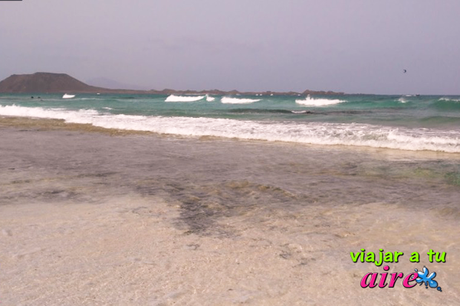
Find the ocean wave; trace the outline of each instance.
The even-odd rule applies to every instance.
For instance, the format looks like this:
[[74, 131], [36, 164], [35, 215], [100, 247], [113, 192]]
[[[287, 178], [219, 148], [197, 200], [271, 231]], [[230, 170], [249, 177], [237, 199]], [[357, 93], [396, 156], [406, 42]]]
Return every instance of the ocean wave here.
[[61, 97], [64, 99], [70, 99], [75, 98], [75, 95], [65, 94]]
[[443, 97], [438, 100], [440, 101], [449, 101], [456, 102], [460, 102], [460, 99], [456, 99], [452, 98]]
[[285, 122], [275, 122], [271, 123], [243, 120], [204, 118], [176, 117], [162, 117], [103, 114], [93, 110], [85, 110], [73, 111], [61, 109], [46, 109], [38, 107], [32, 108], [13, 105], [0, 106], [0, 115], [62, 119], [70, 123], [84, 123], [106, 128], [130, 130], [148, 131], [165, 134], [171, 134], [187, 136], [211, 136], [257, 140], [292, 142], [310, 144], [360, 146], [409, 150], [424, 150], [460, 153], [460, 132], [448, 130], [396, 128], [366, 124], [326, 123], [320, 122], [301, 123]]
[[207, 102], [211, 102], [215, 100], [215, 97], [212, 97], [208, 95], [206, 95], [206, 100]]
[[85, 97], [81, 98], [77, 98], [76, 100], [85, 101], [91, 100], [89, 101], [97, 100], [101, 100], [101, 98], [97, 97]]
[[317, 107], [333, 105], [341, 103], [346, 102], [345, 100], [335, 99], [314, 98], [311, 98], [309, 94], [304, 100], [295, 100], [296, 103], [299, 104], [307, 106], [313, 106]]
[[432, 103], [430, 106], [438, 110], [446, 112], [456, 112], [460, 111], [460, 99], [458, 99], [443, 97]]
[[260, 99], [239, 98], [224, 97], [222, 97], [221, 100], [222, 103], [227, 104], [248, 104], [260, 101]]
[[204, 98], [206, 96], [181, 96], [171, 95], [166, 98], [165, 102], [193, 102], [198, 101]]
[[402, 103], [407, 103], [407, 100], [403, 97], [401, 97], [397, 100]]

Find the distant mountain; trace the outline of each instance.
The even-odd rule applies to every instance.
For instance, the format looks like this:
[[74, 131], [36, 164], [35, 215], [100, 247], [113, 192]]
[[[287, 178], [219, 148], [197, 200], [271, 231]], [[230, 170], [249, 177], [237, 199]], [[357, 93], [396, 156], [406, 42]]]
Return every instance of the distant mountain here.
[[101, 88], [90, 86], [66, 74], [38, 72], [37, 73], [31, 74], [18, 75], [14, 74], [0, 82], [0, 92], [9, 93], [61, 93], [70, 92], [74, 93], [89, 92], [99, 92]]
[[0, 82], [0, 93], [91, 93], [109, 93], [132, 94], [163, 94], [167, 95], [174, 94], [187, 94], [192, 95], [196, 94], [231, 95], [258, 95], [271, 96], [288, 95], [295, 96], [312, 94], [325, 95], [342, 95], [342, 92], [322, 91], [315, 91], [307, 90], [302, 93], [294, 92], [274, 92], [270, 91], [260, 92], [240, 92], [236, 90], [229, 91], [213, 90], [203, 90], [199, 91], [193, 90], [176, 90], [170, 89], [158, 90], [154, 90], [114, 89], [92, 86], [82, 82], [66, 74], [58, 73], [37, 72], [33, 74], [12, 75]]

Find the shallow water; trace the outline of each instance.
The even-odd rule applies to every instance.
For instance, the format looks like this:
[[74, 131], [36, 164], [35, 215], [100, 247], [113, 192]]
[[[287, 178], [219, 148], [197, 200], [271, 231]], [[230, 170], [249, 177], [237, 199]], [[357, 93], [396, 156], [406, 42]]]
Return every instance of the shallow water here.
[[195, 96], [134, 95], [80, 94], [72, 99], [62, 99], [61, 95], [49, 94], [33, 98], [29, 95], [19, 94], [1, 94], [0, 99], [0, 115], [26, 117], [62, 119], [69, 123], [89, 124], [100, 127], [125, 130], [148, 131], [163, 134], [202, 137], [200, 136], [276, 141], [309, 144], [356, 146], [421, 151], [425, 150], [444, 152], [460, 153], [460, 97], [452, 96], [390, 96], [368, 95], [318, 96], [311, 97], [289, 96], [217, 96], [213, 97]]
[[[165, 253], [161, 253], [162, 244], [154, 243], [157, 249], [147, 249], [154, 257], [140, 260], [157, 262], [153, 270], [139, 272], [143, 281], [132, 288], [140, 293], [131, 299], [132, 304], [162, 304], [174, 303], [200, 305], [252, 303], [256, 305], [296, 304], [325, 305], [337, 303], [344, 305], [363, 305], [371, 299], [387, 305], [398, 305], [417, 301], [420, 305], [451, 304], [460, 299], [460, 286], [456, 280], [460, 277], [459, 240], [460, 156], [456, 154], [368, 149], [333, 146], [327, 147], [285, 143], [214, 139], [196, 139], [135, 135], [112, 137], [100, 134], [63, 131], [36, 131], [2, 128], [0, 132], [2, 141], [0, 147], [0, 207], [4, 237], [0, 240], [7, 269], [0, 279], [13, 285], [0, 291], [0, 299], [17, 303], [38, 304], [60, 297], [65, 305], [85, 301], [80, 292], [68, 287], [70, 281], [86, 291], [91, 273], [102, 273], [101, 266], [113, 267], [122, 278], [123, 273], [135, 278], [126, 263], [123, 244], [129, 245], [131, 256], [147, 256], [143, 247], [155, 234], [156, 225], [170, 234], [164, 241]], [[444, 292], [423, 288], [363, 289], [358, 285], [364, 273], [384, 271], [370, 263], [352, 263], [349, 253], [362, 249], [376, 252], [380, 249], [405, 252], [404, 260], [391, 266], [390, 272], [410, 272], [425, 265], [438, 274], [436, 279]], [[43, 263], [50, 254], [63, 252], [50, 237], [56, 238], [83, 257], [62, 262], [65, 268], [48, 263], [63, 273], [75, 273], [62, 283], [57, 276], [50, 284], [72, 291], [73, 301], [45, 282], [40, 285], [45, 294], [30, 289], [29, 295], [19, 296], [20, 283], [30, 283], [31, 269]], [[121, 251], [117, 255], [87, 244], [88, 260], [81, 246], [66, 235], [67, 231], [85, 231], [94, 238], [112, 236], [117, 227], [126, 228], [119, 234], [124, 240], [115, 245]], [[96, 302], [123, 300], [131, 294], [123, 288], [117, 294], [101, 285], [104, 281], [121, 288], [125, 285], [105, 275], [94, 280]], [[430, 248], [448, 253], [447, 263], [429, 263], [425, 254]], [[408, 262], [410, 252], [421, 252], [421, 261], [417, 264]], [[153, 282], [147, 285], [149, 272]], [[155, 294], [144, 287], [154, 287]], [[43, 270], [38, 279], [47, 273]]]

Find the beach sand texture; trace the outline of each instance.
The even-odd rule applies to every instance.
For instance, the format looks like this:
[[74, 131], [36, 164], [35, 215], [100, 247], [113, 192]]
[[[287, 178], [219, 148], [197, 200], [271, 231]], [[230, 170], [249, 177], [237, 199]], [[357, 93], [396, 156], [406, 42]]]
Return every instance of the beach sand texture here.
[[[224, 139], [167, 137], [155, 134], [110, 130], [52, 120], [0, 118], [0, 305], [378, 305], [456, 305], [460, 299], [460, 231], [459, 216], [460, 183], [458, 154], [319, 146]], [[367, 272], [383, 272], [383, 268], [370, 263], [353, 263], [349, 252], [358, 252], [362, 248], [371, 251], [401, 251], [405, 254], [398, 263], [389, 264], [391, 271], [407, 274], [426, 266], [437, 273], [436, 279], [443, 292], [421, 287], [406, 289], [399, 283], [393, 288], [362, 289], [358, 283]], [[446, 263], [429, 263], [426, 254], [429, 249], [448, 253]], [[409, 263], [410, 252], [421, 253], [421, 263]]]

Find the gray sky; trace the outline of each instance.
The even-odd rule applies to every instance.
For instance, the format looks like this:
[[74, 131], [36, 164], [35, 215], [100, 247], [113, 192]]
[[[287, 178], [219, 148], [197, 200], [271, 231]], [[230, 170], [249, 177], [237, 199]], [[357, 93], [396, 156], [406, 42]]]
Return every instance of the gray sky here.
[[152, 89], [197, 89], [301, 91], [305, 89], [343, 91], [349, 93], [460, 94], [460, 0], [342, 0], [307, 0], [301, 1], [243, 0], [134, 0], [82, 0], [74, 1], [52, 0], [25, 0], [21, 2], [0, 2], [0, 80], [14, 73], [51, 72], [65, 72], [83, 81], [103, 77]]

